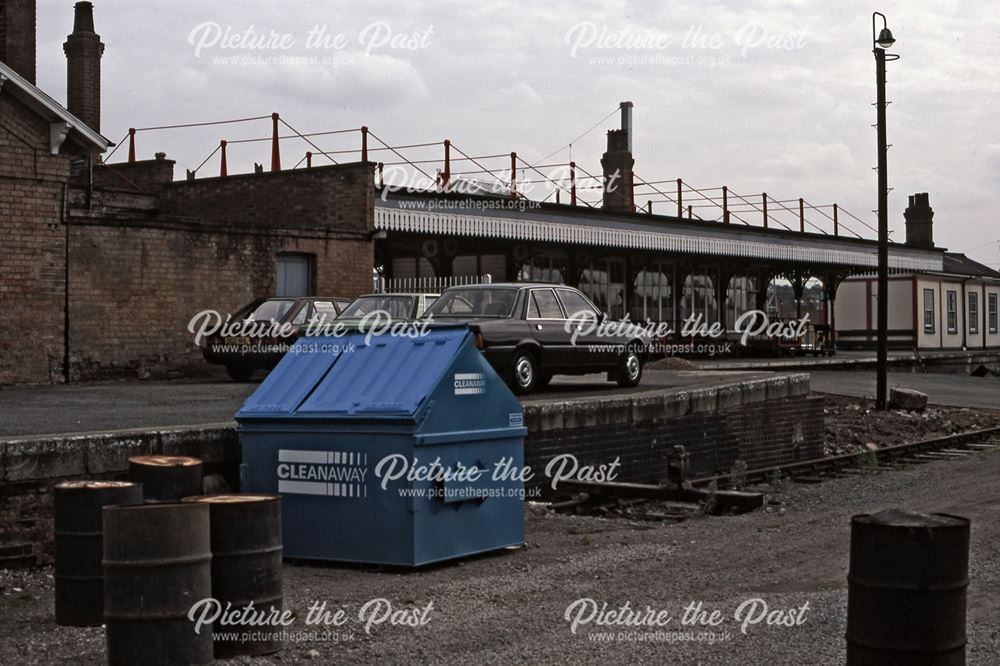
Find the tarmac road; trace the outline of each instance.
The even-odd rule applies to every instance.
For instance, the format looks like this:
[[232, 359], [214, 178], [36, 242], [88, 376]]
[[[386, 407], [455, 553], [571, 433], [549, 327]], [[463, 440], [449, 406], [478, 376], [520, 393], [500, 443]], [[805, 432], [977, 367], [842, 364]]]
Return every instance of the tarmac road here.
[[[245, 400], [258, 386], [259, 382], [238, 383], [225, 380], [194, 381], [172, 380], [162, 381], [101, 382], [69, 385], [1, 389], [0, 394], [0, 438], [4, 437], [223, 423], [230, 422]], [[716, 382], [722, 377], [726, 381], [767, 376], [771, 373], [753, 372], [687, 372], [648, 370], [638, 388], [624, 389], [606, 381], [604, 374], [575, 377], [556, 377], [550, 386], [524, 400], [570, 399], [591, 396], [611, 396], [634, 392], [702, 386]]]
[[[1000, 410], [1000, 378], [994, 377], [979, 378], [956, 374], [927, 374], [907, 372], [896, 373], [890, 372], [888, 376], [888, 386], [909, 388], [926, 393], [931, 404], [948, 406]], [[810, 383], [812, 391], [860, 397], [874, 397], [876, 389], [876, 377], [874, 371], [814, 371], [809, 373], [811, 377]]]
[[[259, 382], [239, 383], [223, 380], [196, 381], [173, 380], [163, 381], [101, 382], [71, 385], [0, 389], [0, 438], [17, 436], [224, 423], [230, 422], [247, 396], [255, 390]], [[654, 390], [691, 388], [717, 382], [768, 376], [765, 372], [647, 370], [640, 387], [624, 389], [606, 381], [604, 375], [560, 376], [547, 388], [523, 399], [524, 401], [561, 400], [594, 396], [610, 396]], [[952, 374], [924, 374], [902, 372], [889, 374], [889, 385], [911, 388], [927, 393], [932, 404], [1000, 410], [1000, 377], [979, 378]], [[863, 397], [873, 397], [875, 390], [874, 372], [862, 371], [810, 371], [812, 391]]]

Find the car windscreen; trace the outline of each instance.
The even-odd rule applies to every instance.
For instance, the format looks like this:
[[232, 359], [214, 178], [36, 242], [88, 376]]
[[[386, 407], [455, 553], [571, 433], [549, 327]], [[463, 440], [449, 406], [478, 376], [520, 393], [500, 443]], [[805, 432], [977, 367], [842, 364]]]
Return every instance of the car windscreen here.
[[313, 301], [314, 311], [310, 321], [323, 323], [331, 321], [337, 318], [338, 312], [333, 301]]
[[438, 317], [490, 317], [505, 318], [511, 316], [517, 296], [517, 290], [504, 288], [492, 289], [475, 288], [477, 289], [452, 289], [445, 291], [427, 310], [424, 316], [431, 315]]
[[411, 296], [390, 296], [367, 296], [356, 299], [344, 309], [340, 316], [341, 319], [360, 319], [372, 312], [377, 311], [387, 312], [390, 319], [410, 319], [415, 298]]
[[267, 300], [258, 305], [245, 319], [252, 321], [267, 321], [280, 322], [296, 302], [292, 300]]
[[439, 296], [435, 296], [427, 298], [425, 302], [424, 309], [420, 316], [424, 315], [428, 312], [435, 302]]

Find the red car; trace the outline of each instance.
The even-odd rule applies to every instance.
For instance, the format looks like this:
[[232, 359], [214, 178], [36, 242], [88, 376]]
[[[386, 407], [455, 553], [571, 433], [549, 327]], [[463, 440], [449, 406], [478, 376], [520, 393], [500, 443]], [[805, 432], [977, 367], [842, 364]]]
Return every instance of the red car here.
[[[305, 330], [310, 322], [319, 319], [330, 323], [352, 300], [347, 298], [311, 296], [307, 297], [280, 297], [255, 300], [234, 313], [223, 328], [223, 333], [231, 333], [233, 329], [245, 328], [249, 335], [235, 334], [223, 335], [217, 333], [206, 337], [201, 347], [204, 358], [211, 364], [224, 365], [230, 378], [236, 381], [248, 381], [258, 369], [269, 370], [275, 366], [288, 349]], [[289, 335], [271, 335], [271, 331], [283, 326]]]

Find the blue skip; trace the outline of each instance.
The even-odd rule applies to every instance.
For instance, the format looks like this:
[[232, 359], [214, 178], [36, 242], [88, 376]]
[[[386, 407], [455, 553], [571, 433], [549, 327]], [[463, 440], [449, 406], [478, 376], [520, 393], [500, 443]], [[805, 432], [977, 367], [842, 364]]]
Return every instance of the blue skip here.
[[434, 327], [418, 337], [348, 335], [300, 339], [242, 406], [236, 417], [242, 450], [241, 485], [244, 492], [281, 494], [285, 557], [406, 566], [418, 566], [524, 543], [523, 412], [519, 402], [474, 345], [471, 333], [465, 325]]

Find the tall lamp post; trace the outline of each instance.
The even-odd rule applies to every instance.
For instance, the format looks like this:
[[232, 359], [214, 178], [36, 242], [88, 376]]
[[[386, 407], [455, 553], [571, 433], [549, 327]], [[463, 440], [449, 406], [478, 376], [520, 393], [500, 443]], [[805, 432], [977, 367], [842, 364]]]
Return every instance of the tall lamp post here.
[[[872, 14], [872, 45], [876, 63], [877, 95], [877, 126], [878, 160], [877, 166], [878, 180], [878, 264], [877, 297], [877, 373], [876, 410], [885, 410], [887, 406], [888, 322], [888, 212], [887, 208], [888, 192], [887, 177], [886, 102], [885, 98], [886, 78], [886, 61], [899, 59], [897, 54], [886, 54], [886, 50], [894, 44], [895, 40], [887, 26], [886, 17], [878, 11]], [[880, 32], [876, 35], [876, 17], [881, 17], [883, 26]]]

